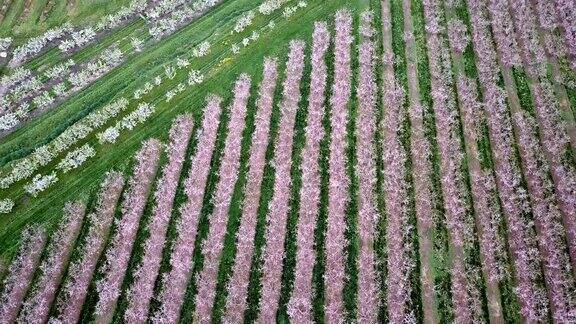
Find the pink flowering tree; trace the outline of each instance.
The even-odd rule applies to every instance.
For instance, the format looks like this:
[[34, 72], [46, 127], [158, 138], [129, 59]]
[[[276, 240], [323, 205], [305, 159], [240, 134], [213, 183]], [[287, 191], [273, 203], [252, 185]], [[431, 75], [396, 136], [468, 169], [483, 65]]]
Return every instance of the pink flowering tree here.
[[245, 121], [247, 110], [247, 104], [250, 94], [251, 79], [248, 75], [242, 74], [235, 83], [234, 98], [231, 108], [231, 117], [228, 127], [228, 131], [221, 164], [219, 171], [220, 176], [213, 199], [214, 209], [209, 219], [210, 223], [208, 235], [202, 246], [202, 253], [204, 257], [203, 268], [197, 279], [198, 287], [196, 298], [196, 311], [194, 317], [195, 322], [205, 323], [211, 321], [211, 313], [216, 291], [217, 278], [224, 239], [228, 222], [228, 214], [231, 201], [238, 175], [240, 164], [242, 134], [245, 128]]
[[265, 235], [266, 244], [263, 251], [264, 263], [262, 269], [262, 295], [260, 301], [259, 322], [271, 322], [275, 321], [280, 295], [286, 228], [291, 190], [291, 176], [293, 140], [296, 111], [301, 98], [300, 85], [304, 67], [304, 55], [305, 42], [297, 40], [290, 42], [290, 50], [286, 67], [286, 77], [283, 83], [283, 98], [280, 104], [280, 117], [278, 137], [275, 147], [274, 159], [275, 179], [272, 198], [267, 215], [268, 222]]
[[19, 249], [12, 262], [9, 268], [9, 272], [3, 283], [3, 289], [0, 296], [0, 321], [7, 323], [15, 322], [23, 300], [27, 292], [33, 278], [34, 273], [37, 266], [45, 244], [46, 236], [44, 229], [33, 227], [28, 227], [23, 231]]
[[307, 322], [312, 321], [312, 303], [313, 299], [312, 280], [312, 275], [316, 257], [314, 249], [314, 231], [319, 211], [321, 181], [319, 164], [320, 152], [320, 143], [325, 135], [322, 120], [325, 112], [327, 68], [325, 61], [328, 48], [330, 44], [330, 35], [326, 22], [316, 22], [313, 35], [312, 54], [311, 59], [312, 67], [306, 131], [306, 142], [302, 152], [302, 187], [300, 191], [300, 204], [297, 234], [297, 246], [294, 288], [288, 306], [288, 313], [293, 322]]
[[161, 292], [157, 298], [160, 303], [160, 308], [152, 317], [153, 323], [173, 323], [178, 321], [192, 267], [192, 260], [200, 213], [202, 206], [213, 153], [221, 114], [221, 98], [214, 96], [209, 96], [205, 107], [201, 130], [198, 135], [196, 152], [192, 158], [192, 165], [184, 184], [184, 190], [187, 200], [179, 209], [181, 218], [177, 225], [177, 237], [171, 252], [170, 261], [171, 269], [163, 275]]
[[52, 236], [50, 242], [47, 247], [47, 254], [39, 266], [40, 272], [39, 278], [31, 290], [24, 304], [19, 316], [19, 321], [27, 323], [43, 322], [47, 321], [51, 305], [55, 298], [60, 283], [65, 270], [83, 221], [86, 206], [80, 202], [66, 204], [64, 211], [64, 218], [61, 222], [59, 227]]
[[131, 179], [122, 204], [122, 216], [118, 221], [116, 225], [117, 230], [112, 236], [106, 255], [106, 260], [101, 270], [103, 277], [97, 283], [98, 300], [95, 312], [97, 321], [109, 321], [113, 315], [117, 300], [120, 295], [120, 291], [132, 250], [141, 218], [149, 192], [155, 177], [161, 151], [161, 143], [157, 140], [152, 138], [144, 142], [135, 157], [136, 161]]
[[237, 236], [237, 253], [231, 278], [228, 288], [228, 296], [226, 304], [226, 311], [224, 317], [224, 322], [233, 322], [242, 317], [246, 308], [250, 269], [254, 250], [254, 241], [259, 203], [261, 195], [261, 187], [266, 159], [265, 155], [269, 140], [270, 122], [277, 79], [277, 64], [275, 59], [266, 59], [264, 63], [263, 79], [260, 87], [255, 130], [253, 135], [249, 161], [250, 168], [248, 172], [241, 223]]
[[345, 236], [346, 225], [345, 218], [345, 211], [349, 201], [348, 190], [350, 181], [346, 171], [346, 152], [347, 146], [346, 129], [348, 121], [348, 105], [351, 93], [351, 81], [352, 71], [351, 67], [352, 21], [351, 13], [345, 10], [337, 12], [335, 16], [334, 82], [332, 88], [332, 95], [330, 99], [330, 120], [332, 131], [330, 137], [329, 184], [328, 214], [325, 249], [326, 253], [326, 262], [325, 285], [326, 292], [325, 313], [327, 322], [342, 322], [344, 318], [343, 294], [345, 275], [345, 253], [344, 248], [347, 242]]
[[57, 315], [50, 321], [63, 322], [74, 322], [78, 321], [88, 289], [90, 283], [98, 261], [101, 255], [107, 240], [108, 234], [112, 224], [117, 203], [120, 197], [124, 184], [124, 179], [123, 174], [116, 172], [107, 173], [99, 191], [94, 212], [88, 215], [87, 218], [90, 225], [79, 254], [79, 259], [70, 264], [68, 268], [68, 276], [64, 282], [60, 291], [57, 304]]
[[154, 284], [160, 267], [167, 229], [172, 213], [172, 206], [175, 196], [190, 137], [192, 133], [194, 124], [191, 116], [183, 115], [175, 119], [169, 133], [169, 141], [166, 148], [168, 160], [162, 171], [162, 175], [154, 195], [154, 205], [148, 231], [150, 235], [144, 245], [144, 250], [141, 263], [135, 273], [135, 279], [128, 293], [128, 305], [125, 316], [126, 322], [146, 322], [149, 307], [154, 291]]

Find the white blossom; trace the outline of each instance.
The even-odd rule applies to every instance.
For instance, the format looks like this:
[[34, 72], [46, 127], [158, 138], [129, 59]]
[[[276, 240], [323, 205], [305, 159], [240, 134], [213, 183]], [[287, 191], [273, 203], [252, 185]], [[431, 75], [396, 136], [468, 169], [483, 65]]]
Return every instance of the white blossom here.
[[142, 50], [143, 42], [141, 39], [133, 37], [131, 43], [132, 46], [136, 52], [140, 52]]
[[166, 98], [166, 102], [170, 102], [174, 97], [176, 95], [175, 91], [171, 90], [169, 91], [165, 94]]
[[0, 51], [7, 51], [11, 44], [13, 39], [11, 37], [8, 37], [4, 38], [0, 38]]
[[250, 26], [255, 16], [255, 13], [251, 10], [241, 16], [236, 23], [235, 27], [234, 28], [234, 32], [239, 33], [243, 31], [246, 27]]
[[14, 202], [10, 199], [4, 199], [0, 200], [0, 213], [4, 213], [5, 214], [11, 212], [11, 211], [14, 206]]
[[85, 67], [77, 72], [70, 74], [67, 81], [71, 82], [75, 89], [79, 89], [82, 88], [109, 71], [122, 62], [123, 54], [119, 48], [115, 44], [109, 48], [103, 51], [97, 59], [86, 64]]
[[88, 27], [81, 30], [72, 33], [72, 38], [74, 41], [76, 46], [80, 47], [88, 43], [93, 40], [96, 36], [96, 33], [92, 27]]
[[68, 22], [62, 26], [47, 30], [44, 34], [34, 37], [29, 40], [24, 44], [16, 48], [13, 52], [13, 56], [9, 63], [12, 68], [17, 67], [23, 63], [27, 59], [41, 52], [45, 47], [49, 43], [54, 40], [62, 38], [66, 34], [71, 30], [71, 26]]
[[177, 58], [176, 65], [180, 68], [184, 68], [189, 66], [190, 64], [188, 60], [181, 58]]
[[21, 82], [25, 79], [31, 75], [31, 71], [28, 69], [21, 67], [17, 67], [19, 68], [14, 69], [11, 75], [4, 75], [0, 80], [0, 85], [7, 87], [11, 87]]
[[32, 155], [32, 159], [40, 166], [44, 166], [51, 162], [55, 155], [54, 153], [50, 151], [49, 147], [46, 145], [44, 145], [37, 148]]
[[189, 73], [188, 83], [189, 85], [193, 85], [202, 83], [204, 79], [204, 75], [199, 72], [201, 71], [195, 70], [191, 70]]
[[58, 96], [62, 96], [66, 94], [67, 90], [66, 85], [62, 82], [57, 84], [52, 88], [52, 89], [55, 95]]
[[127, 115], [120, 121], [118, 123], [121, 129], [125, 129], [132, 130], [136, 125], [145, 121], [149, 117], [150, 117], [155, 110], [154, 106], [147, 103], [140, 103], [136, 110], [132, 112]]
[[9, 175], [0, 178], [0, 188], [4, 189], [16, 182], [29, 177], [41, 166], [45, 165], [52, 161], [58, 154], [64, 151], [80, 140], [84, 138], [96, 128], [103, 126], [108, 120], [116, 116], [128, 106], [128, 99], [121, 98], [116, 101], [111, 103], [100, 109], [92, 112], [83, 119], [68, 128], [52, 141], [40, 148], [31, 155], [19, 160], [12, 162], [12, 169]]
[[65, 53], [71, 50], [75, 45], [75, 41], [72, 39], [68, 39], [61, 42], [58, 47], [59, 48], [61, 52]]
[[97, 137], [98, 139], [100, 144], [111, 143], [115, 143], [116, 139], [118, 138], [120, 134], [118, 129], [115, 127], [109, 127], [103, 132], [98, 134]]
[[48, 91], [44, 91], [38, 96], [33, 99], [33, 102], [35, 106], [39, 108], [43, 108], [47, 107], [54, 102], [54, 98], [50, 95]]
[[28, 102], [24, 102], [16, 109], [15, 114], [19, 119], [22, 119], [27, 117], [30, 111], [30, 105]]
[[206, 55], [209, 52], [211, 44], [207, 41], [205, 41], [201, 43], [193, 49], [192, 54], [193, 57], [202, 57]]
[[32, 195], [33, 197], [37, 197], [39, 193], [45, 190], [58, 181], [58, 177], [57, 177], [55, 172], [52, 172], [51, 174], [43, 176], [38, 173], [29, 183], [24, 186], [25, 191]]
[[171, 66], [166, 66], [165, 69], [165, 74], [169, 79], [173, 79], [175, 77], [176, 73], [175, 69]]
[[154, 86], [152, 83], [148, 82], [146, 82], [143, 87], [136, 90], [135, 89], [134, 95], [134, 99], [139, 99], [143, 96], [142, 95], [149, 93], [152, 90]]
[[269, 15], [270, 14], [281, 7], [282, 5], [286, 3], [291, 0], [268, 0], [264, 2], [259, 6], [259, 12], [265, 15]]
[[70, 67], [74, 66], [76, 62], [72, 59], [70, 59], [66, 61], [66, 62], [58, 64], [47, 70], [44, 74], [47, 78], [58, 78], [62, 77], [70, 72]]
[[69, 170], [75, 169], [82, 165], [88, 158], [95, 156], [96, 152], [94, 148], [88, 144], [86, 144], [81, 147], [73, 151], [68, 153], [64, 159], [58, 164], [56, 168], [61, 170], [65, 173], [71, 171]]
[[7, 113], [7, 114], [0, 116], [0, 130], [8, 130], [18, 125], [19, 121], [19, 120], [14, 113]]

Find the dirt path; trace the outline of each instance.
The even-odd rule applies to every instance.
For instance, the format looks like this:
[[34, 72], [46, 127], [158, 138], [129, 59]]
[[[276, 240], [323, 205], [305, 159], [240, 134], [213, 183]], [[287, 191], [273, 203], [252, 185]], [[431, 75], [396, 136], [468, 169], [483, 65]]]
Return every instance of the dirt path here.
[[[504, 323], [502, 307], [498, 282], [489, 280], [489, 268], [485, 265], [486, 259], [494, 256], [488, 256], [481, 248], [481, 258], [483, 275], [485, 280], [489, 311], [490, 323]], [[468, 167], [471, 177], [475, 174], [480, 175], [484, 173], [481, 166], [479, 158], [480, 155], [477, 144], [477, 139], [473, 128], [465, 122], [463, 122], [463, 130], [466, 154], [468, 161]], [[480, 197], [482, 189], [472, 180], [471, 185], [472, 194], [475, 208], [475, 223], [478, 234], [478, 239], [482, 241], [483, 233], [482, 228], [490, 224], [484, 224], [479, 217], [480, 210], [485, 207], [490, 208], [490, 206], [479, 206], [482, 202]], [[456, 79], [464, 77], [463, 73], [463, 60], [461, 54], [451, 51], [453, 64], [456, 66]], [[458, 100], [458, 106], [462, 120], [468, 119], [472, 120], [476, 118], [475, 116], [469, 116], [462, 100]], [[465, 91], [458, 86], [458, 93]], [[478, 127], [477, 119], [474, 126]]]
[[413, 263], [412, 256], [402, 248], [411, 240], [403, 232], [410, 222], [406, 200], [410, 199], [410, 193], [408, 189], [410, 182], [405, 176], [407, 172], [408, 152], [401, 138], [401, 129], [406, 121], [406, 113], [404, 105], [404, 94], [400, 93], [403, 89], [396, 78], [394, 68], [394, 60], [391, 6], [390, 0], [381, 1], [382, 34], [383, 46], [383, 118], [381, 128], [383, 139], [384, 185], [386, 224], [387, 275], [386, 279], [387, 291], [387, 299], [386, 308], [389, 321], [395, 323], [406, 321], [407, 315], [413, 311], [409, 308], [416, 306], [409, 305], [410, 295], [414, 290], [408, 280], [410, 269], [402, 266]]
[[[471, 178], [475, 175], [479, 176], [485, 173], [480, 163], [480, 153], [478, 149], [478, 138], [475, 129], [479, 129], [479, 121], [476, 116], [469, 116], [474, 110], [465, 108], [463, 97], [465, 91], [461, 83], [466, 77], [464, 69], [464, 59], [462, 53], [455, 51], [453, 44], [453, 39], [449, 37], [451, 45], [450, 54], [455, 71], [454, 75], [459, 99], [458, 104], [463, 131], [466, 154], [468, 162], [468, 168]], [[486, 286], [486, 296], [488, 300], [488, 308], [490, 319], [490, 323], [505, 323], [502, 308], [502, 302], [500, 296], [500, 289], [497, 281], [490, 280], [489, 266], [486, 266], [486, 260], [494, 256], [488, 255], [481, 249], [481, 253], [482, 271]], [[481, 206], [484, 203], [480, 197], [482, 189], [479, 184], [471, 179], [470, 184], [475, 212], [474, 219], [478, 233], [478, 240], [482, 241], [484, 233], [483, 229], [491, 223], [485, 224], [484, 225], [480, 215], [485, 208], [489, 209], [491, 206]], [[455, 11], [456, 8], [452, 8], [445, 3], [444, 8], [448, 20], [457, 19]], [[480, 247], [488, 245], [480, 243]], [[489, 176], [493, 178], [491, 171]], [[472, 125], [466, 121], [471, 121]], [[499, 233], [496, 228], [495, 233]]]
[[[511, 117], [517, 114], [521, 114], [523, 110], [519, 98], [517, 88], [511, 68], [503, 64], [501, 55], [498, 53], [500, 67], [504, 82], [504, 88], [506, 90]], [[519, 150], [522, 164], [520, 166], [525, 177], [530, 176], [526, 167], [528, 162], [526, 161], [527, 155], [520, 147]], [[519, 126], [516, 118], [511, 118], [513, 131], [516, 142], [519, 142], [519, 135], [522, 131]], [[540, 252], [541, 258], [545, 258], [546, 254], [542, 249], [541, 243], [537, 245]], [[536, 231], [538, 236], [541, 236], [541, 226], [535, 225]], [[547, 292], [548, 299], [551, 300], [550, 291], [548, 287]], [[534, 201], [529, 201], [534, 210]], [[528, 188], [530, 192], [534, 188]]]
[[570, 102], [565, 87], [561, 82], [562, 78], [562, 74], [560, 70], [560, 65], [555, 55], [551, 53], [549, 47], [544, 44], [546, 37], [556, 37], [552, 35], [549, 30], [545, 30], [539, 22], [536, 11], [538, 7], [537, 0], [530, 0], [532, 11], [541, 43], [542, 46], [545, 51], [548, 62], [551, 75], [551, 79], [558, 104], [560, 108], [563, 121], [566, 123], [566, 128], [570, 141], [573, 152], [576, 152], [576, 121], [570, 106]]
[[0, 7], [0, 24], [2, 23], [7, 12], [12, 2], [12, 0], [4, 0]]
[[[432, 258], [433, 250], [433, 225], [432, 216], [434, 212], [432, 203], [427, 198], [433, 195], [430, 181], [432, 168], [430, 164], [429, 151], [430, 144], [425, 135], [423, 119], [423, 110], [418, 80], [417, 61], [417, 51], [414, 36], [414, 30], [411, 12], [411, 0], [403, 0], [404, 28], [406, 37], [405, 42], [407, 69], [408, 92], [410, 105], [411, 141], [411, 157], [413, 165], [412, 173], [414, 181], [418, 239], [419, 245], [420, 266], [421, 270], [420, 277], [422, 288], [422, 298], [424, 319], [424, 323], [438, 323], [438, 316], [436, 307]], [[389, 28], [382, 31], [388, 33], [385, 37], [391, 38]]]
[[25, 23], [29, 15], [34, 4], [32, 0], [25, 0], [23, 10], [19, 18], [20, 23]]
[[[572, 267], [572, 272], [576, 275], [576, 226], [575, 213], [572, 204], [575, 186], [572, 182], [576, 175], [576, 170], [571, 160], [564, 159], [556, 153], [559, 149], [550, 147], [548, 143], [554, 142], [554, 145], [562, 146], [562, 154], [571, 150], [573, 154], [576, 142], [572, 140], [572, 133], [576, 137], [576, 130], [573, 123], [566, 122], [566, 133], [561, 129], [556, 130], [557, 125], [550, 125], [547, 119], [556, 117], [553, 110], [558, 107], [548, 107], [545, 99], [540, 99], [541, 103], [538, 102], [538, 97], [546, 97], [545, 92], [551, 86], [555, 89], [555, 84], [550, 84], [545, 75], [536, 75], [532, 69], [525, 68], [526, 73], [529, 83], [531, 95], [534, 101], [541, 149], [546, 157], [554, 185], [558, 205], [562, 214], [562, 218], [566, 233], [570, 258]], [[516, 30], [515, 34], [524, 67], [529, 67], [533, 58], [529, 50], [531, 44], [526, 44], [519, 32], [523, 26], [519, 26], [517, 19], [512, 19]], [[567, 97], [564, 100], [564, 108], [556, 90], [554, 91], [559, 102], [561, 119], [571, 112]], [[517, 13], [516, 8], [509, 4], [509, 11], [513, 18]], [[557, 143], [564, 140], [564, 135], [568, 135], [567, 143]], [[520, 130], [515, 121], [515, 129]], [[538, 26], [533, 27], [538, 33]], [[543, 46], [540, 42], [536, 46]], [[565, 94], [565, 89], [561, 86]], [[564, 111], [565, 107], [568, 112]]]

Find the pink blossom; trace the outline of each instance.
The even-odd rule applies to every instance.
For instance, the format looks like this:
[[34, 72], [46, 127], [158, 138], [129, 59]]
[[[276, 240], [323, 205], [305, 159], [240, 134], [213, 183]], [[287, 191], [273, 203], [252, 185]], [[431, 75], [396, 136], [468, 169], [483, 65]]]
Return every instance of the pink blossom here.
[[534, 10], [537, 15], [539, 25], [543, 32], [544, 36], [542, 41], [544, 42], [547, 52], [559, 59], [563, 58], [566, 54], [566, 49], [565, 40], [561, 34], [561, 24], [559, 21], [559, 15], [557, 15], [556, 9], [554, 1], [544, 0], [538, 0], [535, 2], [531, 2], [536, 5]]
[[202, 206], [213, 153], [221, 114], [221, 98], [214, 96], [209, 96], [205, 107], [201, 130], [198, 134], [197, 149], [192, 161], [191, 167], [184, 185], [184, 191], [188, 200], [180, 208], [181, 218], [177, 226], [177, 237], [170, 258], [171, 270], [162, 276], [162, 289], [158, 297], [161, 305], [159, 311], [155, 313], [151, 320], [155, 323], [173, 323], [178, 321], [179, 316], [191, 270], [199, 217]]
[[79, 260], [71, 264], [68, 269], [69, 275], [64, 284], [58, 300], [58, 317], [50, 321], [70, 323], [78, 321], [88, 289], [91, 280], [99, 258], [104, 248], [114, 216], [115, 209], [124, 185], [124, 177], [119, 172], [109, 172], [102, 183], [94, 212], [87, 216], [90, 223], [88, 233], [82, 247]]
[[146, 321], [150, 302], [154, 292], [154, 285], [160, 266], [167, 228], [172, 214], [172, 207], [190, 137], [193, 130], [193, 121], [190, 116], [182, 115], [175, 119], [169, 133], [169, 142], [167, 148], [168, 161], [163, 169], [159, 184], [154, 194], [154, 206], [148, 230], [150, 235], [145, 244], [142, 261], [135, 273], [135, 280], [128, 294], [128, 305], [125, 315], [125, 321], [132, 323]]
[[549, 175], [548, 166], [536, 135], [536, 121], [524, 112], [517, 112], [514, 117], [519, 132], [518, 137], [519, 150], [524, 163], [524, 171], [530, 194], [535, 223], [539, 238], [538, 241], [541, 255], [544, 265], [544, 273], [553, 317], [556, 322], [571, 322], [576, 321], [576, 287], [572, 275], [564, 239], [564, 229], [562, 225], [560, 212], [554, 197], [553, 185]]
[[419, 247], [419, 254], [421, 265], [420, 280], [422, 295], [424, 320], [435, 322], [436, 318], [434, 302], [435, 296], [432, 262], [432, 238], [434, 226], [432, 218], [435, 212], [433, 202], [437, 198], [431, 183], [432, 176], [431, 153], [431, 147], [426, 135], [424, 127], [424, 116], [425, 112], [420, 97], [416, 62], [418, 53], [416, 48], [413, 28], [411, 1], [403, 0], [404, 23], [406, 46], [408, 90], [410, 105], [409, 113], [411, 134], [410, 138], [411, 142], [412, 176], [414, 187], [415, 210], [417, 221], [417, 228]]
[[519, 66], [521, 65], [518, 45], [516, 42], [515, 34], [512, 19], [508, 11], [508, 0], [482, 0], [485, 1], [490, 1], [489, 9], [491, 16], [491, 21], [495, 40], [500, 57], [504, 66], [508, 67]]
[[551, 84], [547, 77], [547, 65], [546, 57], [540, 59], [540, 56], [545, 56], [543, 47], [538, 41], [538, 32], [530, 5], [526, 0], [517, 0], [511, 10], [514, 14], [516, 25], [522, 27], [517, 29], [517, 36], [520, 41], [524, 65], [528, 67], [532, 64], [539, 63], [539, 69], [533, 68], [528, 70], [532, 95], [534, 100], [540, 138], [545, 153], [549, 162], [557, 195], [568, 235], [569, 247], [572, 258], [572, 265], [576, 266], [576, 209], [572, 203], [576, 196], [576, 167], [572, 161], [562, 158], [571, 150], [570, 141], [567, 131], [571, 126], [573, 132], [573, 125], [566, 124], [561, 115], [560, 105], [556, 98]]
[[[382, 126], [383, 131], [384, 189], [384, 195], [386, 199], [386, 208], [387, 220], [386, 237], [387, 267], [388, 275], [386, 279], [387, 289], [386, 303], [389, 320], [394, 323], [407, 322], [413, 322], [413, 316], [408, 307], [409, 298], [412, 290], [409, 278], [413, 263], [408, 254], [412, 247], [410, 242], [411, 230], [409, 223], [408, 197], [408, 184], [405, 179], [408, 156], [399, 135], [405, 121], [406, 115], [403, 110], [405, 98], [404, 90], [398, 85], [394, 75], [394, 67], [391, 59], [391, 63], [385, 63], [383, 98], [386, 108]], [[393, 58], [392, 41], [389, 37], [384, 44], [384, 53]], [[383, 19], [387, 21], [391, 19], [390, 5], [386, 3], [382, 8]], [[392, 34], [391, 26], [385, 23], [383, 32], [388, 35]]]
[[312, 282], [312, 274], [316, 257], [314, 249], [314, 231], [318, 215], [320, 198], [320, 172], [319, 168], [320, 142], [325, 135], [322, 120], [324, 111], [327, 71], [325, 57], [330, 41], [330, 35], [325, 22], [316, 22], [313, 37], [311, 62], [312, 66], [306, 133], [306, 141], [302, 153], [302, 187], [300, 191], [300, 205], [296, 240], [297, 244], [294, 286], [288, 305], [288, 313], [293, 322], [299, 323], [312, 321], [312, 301], [313, 297]]
[[325, 284], [326, 291], [325, 314], [327, 322], [342, 322], [344, 318], [343, 294], [345, 275], [345, 253], [344, 249], [347, 243], [345, 236], [346, 225], [345, 218], [345, 212], [349, 199], [348, 195], [349, 181], [346, 168], [346, 162], [348, 107], [351, 91], [351, 80], [352, 72], [351, 68], [352, 20], [350, 12], [342, 10], [335, 14], [335, 31], [334, 83], [332, 89], [330, 120], [332, 129], [330, 146], [328, 202], [328, 214], [325, 249], [326, 253], [326, 261]]
[[358, 73], [359, 77], [357, 93], [358, 99], [358, 116], [356, 122], [356, 135], [357, 139], [356, 150], [357, 164], [356, 169], [359, 185], [358, 212], [360, 247], [358, 265], [358, 321], [366, 323], [377, 323], [379, 300], [379, 285], [376, 267], [376, 257], [374, 249], [375, 229], [380, 216], [377, 210], [376, 189], [376, 154], [375, 150], [376, 128], [376, 97], [378, 90], [374, 69], [375, 53], [375, 47], [372, 30], [373, 12], [363, 12], [361, 22], [361, 27], [362, 42], [359, 47], [359, 68]]
[[117, 222], [117, 230], [112, 237], [109, 248], [106, 253], [106, 260], [102, 268], [103, 278], [97, 282], [98, 301], [95, 313], [98, 321], [108, 321], [113, 315], [117, 300], [121, 292], [121, 288], [136, 236], [142, 214], [144, 210], [149, 192], [155, 177], [161, 150], [161, 143], [157, 140], [152, 138], [144, 142], [140, 151], [136, 154], [134, 170], [122, 206], [122, 216]]
[[538, 75], [545, 76], [546, 72], [547, 58], [544, 49], [540, 44], [538, 35], [537, 24], [530, 7], [529, 0], [514, 0], [513, 3], [509, 1], [509, 6], [512, 17], [512, 23], [515, 27], [516, 33], [511, 36], [516, 37], [520, 51], [520, 56], [523, 62], [523, 67], [529, 75]]
[[558, 15], [563, 28], [565, 39], [566, 44], [570, 59], [572, 63], [572, 69], [576, 71], [576, 24], [574, 23], [576, 20], [576, 3], [572, 0], [555, 0], [556, 7], [556, 11]]
[[24, 303], [18, 321], [26, 323], [46, 323], [51, 305], [56, 295], [61, 280], [65, 270], [83, 221], [85, 210], [85, 205], [79, 202], [66, 204], [64, 211], [64, 218], [56, 232], [53, 234], [50, 242], [47, 247], [48, 253], [40, 265], [40, 276], [38, 280], [31, 290], [27, 299]]
[[[460, 126], [456, 106], [456, 99], [453, 90], [450, 57], [446, 41], [442, 34], [428, 32], [427, 37], [429, 64], [432, 80], [432, 95], [440, 157], [441, 184], [446, 214], [446, 223], [450, 238], [450, 245], [453, 255], [451, 273], [451, 282], [452, 300], [454, 305], [455, 321], [460, 322], [471, 322], [482, 317], [482, 312], [478, 288], [474, 283], [477, 279], [477, 269], [466, 263], [468, 250], [474, 246], [474, 227], [471, 207], [468, 203], [466, 197], [468, 192], [464, 175], [461, 171], [464, 164], [464, 155], [460, 149], [461, 143], [459, 130]], [[437, 25], [441, 20], [441, 7], [438, 0], [425, 0], [424, 5], [426, 21], [426, 25]]]
[[45, 231], [42, 228], [28, 227], [23, 231], [19, 249], [10, 266], [8, 275], [3, 283], [3, 289], [0, 298], [0, 322], [5, 323], [13, 323], [17, 317], [19, 309], [31, 283], [37, 265], [40, 259], [46, 239]]
[[226, 232], [230, 204], [238, 176], [238, 172], [240, 165], [241, 144], [242, 136], [245, 126], [245, 121], [247, 109], [247, 102], [250, 95], [250, 89], [251, 81], [248, 75], [242, 74], [236, 82], [234, 92], [234, 100], [231, 107], [231, 119], [228, 125], [228, 131], [221, 164], [219, 172], [220, 178], [217, 184], [213, 200], [214, 209], [209, 219], [209, 233], [202, 246], [202, 251], [204, 258], [203, 268], [197, 279], [198, 287], [196, 298], [196, 312], [194, 316], [194, 322], [206, 323], [211, 321], [211, 313], [216, 291], [217, 278], [224, 239]]
[[279, 108], [281, 114], [273, 164], [275, 169], [275, 180], [272, 199], [269, 206], [267, 217], [268, 223], [265, 235], [266, 244], [263, 253], [264, 262], [262, 270], [262, 295], [260, 301], [260, 307], [259, 322], [271, 322], [275, 321], [280, 295], [286, 228], [291, 192], [291, 178], [292, 156], [294, 129], [296, 112], [301, 98], [300, 85], [304, 67], [304, 42], [296, 40], [290, 42], [290, 51], [286, 65], [286, 78], [283, 83], [283, 98]]
[[[487, 119], [490, 139], [495, 165], [495, 172], [498, 190], [507, 224], [508, 240], [516, 281], [515, 292], [519, 300], [523, 318], [528, 321], [542, 321], [548, 314], [546, 294], [538, 284], [541, 275], [537, 244], [533, 227], [527, 216], [530, 212], [529, 201], [526, 190], [522, 184], [522, 176], [519, 164], [515, 157], [514, 144], [514, 135], [512, 131], [512, 124], [506, 105], [506, 93], [497, 84], [500, 70], [498, 64], [496, 52], [493, 46], [490, 33], [488, 11], [485, 5], [485, 1], [474, 1], [469, 0], [468, 5], [470, 9], [472, 26], [472, 35], [479, 73], [479, 79], [483, 89], [483, 96], [485, 101], [484, 112]], [[502, 21], [492, 21], [495, 30], [501, 27]], [[504, 14], [503, 12], [494, 13], [491, 7], [491, 14], [495, 15]], [[503, 69], [509, 69], [503, 59]], [[500, 43], [503, 39], [496, 37], [496, 43]]]
[[458, 53], [462, 54], [470, 42], [470, 38], [467, 32], [467, 28], [465, 24], [459, 19], [451, 19], [448, 24], [448, 33], [452, 48]]
[[266, 59], [264, 63], [263, 79], [259, 91], [260, 97], [257, 104], [258, 108], [255, 121], [256, 128], [253, 135], [249, 161], [250, 168], [248, 172], [242, 217], [237, 236], [237, 253], [234, 265], [232, 277], [229, 284], [224, 322], [230, 323], [239, 321], [242, 317], [246, 308], [250, 269], [254, 250], [254, 241], [257, 219], [257, 214], [261, 193], [260, 189], [263, 177], [264, 167], [266, 163], [266, 152], [268, 144], [270, 121], [277, 80], [277, 64], [275, 59]]
[[497, 283], [500, 279], [504, 270], [500, 260], [504, 255], [504, 244], [498, 232], [501, 219], [499, 210], [495, 180], [490, 170], [482, 170], [480, 164], [480, 155], [476, 144], [481, 140], [479, 132], [481, 123], [484, 118], [480, 104], [476, 99], [478, 95], [475, 82], [465, 76], [459, 75], [457, 83], [458, 97], [460, 101], [465, 138], [470, 140], [466, 143], [469, 151], [471, 187], [476, 215], [476, 222], [478, 229], [481, 254], [485, 271], [488, 275], [486, 279], [492, 283]]

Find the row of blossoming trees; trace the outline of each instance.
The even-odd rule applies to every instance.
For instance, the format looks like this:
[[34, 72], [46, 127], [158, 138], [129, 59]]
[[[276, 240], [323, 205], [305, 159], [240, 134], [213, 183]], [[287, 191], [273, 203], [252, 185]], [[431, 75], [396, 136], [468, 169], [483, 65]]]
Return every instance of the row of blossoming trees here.
[[541, 1], [482, 0], [478, 1], [392, 0], [380, 3], [381, 34], [372, 11], [356, 16], [346, 10], [337, 11], [333, 23], [315, 22], [310, 51], [304, 41], [292, 40], [285, 65], [274, 58], [266, 58], [258, 87], [246, 73], [238, 76], [228, 108], [219, 96], [209, 95], [200, 121], [185, 114], [174, 119], [166, 144], [154, 138], [144, 141], [134, 160], [130, 176], [115, 171], [107, 172], [97, 194], [88, 205], [80, 201], [65, 205], [63, 219], [51, 236], [38, 226], [26, 229], [1, 291], [0, 322], [76, 322], [80, 320], [174, 323], [179, 321], [274, 322], [284, 313], [297, 324], [321, 320], [328, 322], [437, 322], [576, 321], [576, 171], [571, 133], [574, 121], [563, 107], [568, 83], [559, 78], [570, 69], [573, 28], [563, 23], [571, 15], [555, 10], [571, 6], [560, 0], [554, 8]]

